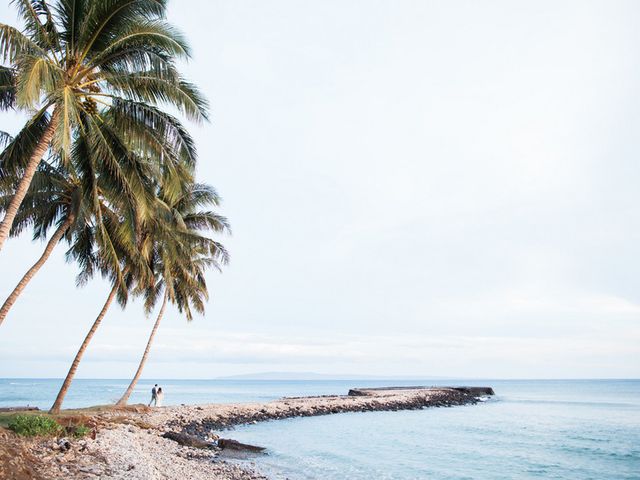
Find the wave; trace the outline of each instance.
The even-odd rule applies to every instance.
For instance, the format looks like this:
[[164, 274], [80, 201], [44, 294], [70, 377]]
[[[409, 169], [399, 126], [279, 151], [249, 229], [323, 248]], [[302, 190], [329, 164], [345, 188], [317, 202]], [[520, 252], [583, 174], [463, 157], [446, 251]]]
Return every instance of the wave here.
[[640, 459], [640, 452], [635, 450], [627, 451], [616, 451], [598, 447], [594, 447], [583, 445], [574, 446], [572, 445], [560, 445], [558, 450], [569, 453], [576, 453], [582, 455], [587, 455], [614, 459], [627, 460], [635, 460]]

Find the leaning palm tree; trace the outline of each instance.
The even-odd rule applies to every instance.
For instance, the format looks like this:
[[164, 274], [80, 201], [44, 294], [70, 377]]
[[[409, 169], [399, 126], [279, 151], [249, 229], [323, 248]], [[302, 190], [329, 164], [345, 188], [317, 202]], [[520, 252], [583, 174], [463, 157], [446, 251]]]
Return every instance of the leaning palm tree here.
[[[10, 234], [12, 225], [41, 160], [49, 149], [65, 158], [75, 135], [85, 135], [101, 152], [100, 161], [107, 166], [114, 181], [120, 182], [123, 193], [135, 201], [145, 187], [134, 179], [127, 177], [122, 171], [112, 148], [114, 137], [134, 149], [141, 149], [159, 159], [172, 154], [167, 152], [167, 145], [179, 144], [181, 149], [189, 151], [192, 147], [181, 124], [163, 110], [164, 106], [176, 108], [192, 120], [201, 121], [207, 117], [205, 101], [194, 86], [182, 78], [175, 65], [175, 60], [189, 57], [189, 49], [183, 37], [165, 21], [166, 0], [14, 0], [24, 25], [24, 30], [0, 23], [0, 60], [6, 64], [0, 68], [0, 108], [8, 105], [30, 112], [31, 116], [22, 130], [0, 156], [0, 172], [20, 168], [22, 173], [0, 225], [0, 250]], [[107, 113], [118, 120], [107, 137], [101, 127]], [[85, 173], [91, 173], [89, 166], [85, 166]]]
[[174, 304], [180, 312], [184, 312], [189, 322], [193, 318], [192, 309], [204, 315], [204, 303], [209, 297], [203, 271], [215, 261], [199, 255], [195, 258], [186, 259], [190, 262], [189, 266], [176, 267], [172, 273], [174, 285], [166, 286], [166, 280], [160, 280], [150, 290], [149, 297], [162, 297], [162, 303], [137, 369], [127, 389], [117, 403], [118, 406], [126, 405], [130, 396], [133, 392], [141, 376], [147, 361], [154, 339], [164, 315], [168, 301]]
[[[83, 224], [82, 214], [81, 189], [79, 183], [73, 178], [65, 174], [65, 171], [47, 162], [43, 161], [34, 175], [33, 180], [15, 219], [11, 232], [11, 236], [16, 236], [29, 226], [33, 226], [33, 240], [46, 239], [49, 228], [56, 224], [55, 231], [48, 241], [41, 255], [32, 267], [28, 269], [0, 308], [0, 326], [15, 302], [28, 284], [48, 259], [56, 246], [64, 237], [71, 239], [71, 230], [77, 219]], [[0, 212], [5, 211], [12, 197], [14, 184], [13, 178], [0, 178]]]
[[[165, 214], [161, 221], [167, 222], [172, 213], [165, 208], [163, 212], [156, 208], [149, 216], [146, 223], [140, 223], [139, 215], [135, 208], [128, 209], [126, 201], [117, 208], [118, 200], [114, 198], [113, 203], [106, 203], [100, 207], [99, 223], [92, 227], [85, 228], [80, 232], [68, 253], [68, 257], [78, 263], [82, 269], [77, 281], [81, 285], [98, 273], [110, 280], [112, 288], [103, 306], [82, 343], [65, 378], [50, 412], [59, 413], [83, 355], [113, 302], [117, 298], [122, 307], [126, 306], [129, 291], [134, 282], [141, 286], [151, 285], [154, 278], [153, 272], [149, 267], [149, 248], [141, 248], [141, 239], [149, 238], [147, 222], [153, 221], [159, 223], [161, 214]], [[164, 166], [167, 191], [175, 195], [177, 185], [191, 185], [190, 169], [177, 164], [170, 163]], [[157, 180], [147, 176], [144, 184], [156, 194]], [[208, 241], [210, 251], [221, 247], [216, 242]], [[192, 221], [189, 216], [184, 220], [192, 222], [198, 217], [197, 213]], [[148, 164], [149, 162], [138, 161], [131, 164]], [[106, 232], [99, 236], [95, 233]], [[99, 174], [98, 179], [104, 177]]]
[[[132, 211], [138, 208], [138, 203], [131, 205], [128, 198], [122, 196], [119, 182], [113, 182], [109, 171], [104, 171], [105, 165], [98, 161], [92, 147], [84, 136], [78, 136], [66, 161], [59, 156], [52, 156], [46, 161], [41, 162], [16, 216], [11, 232], [11, 236], [17, 236], [32, 226], [34, 239], [45, 239], [50, 227], [57, 225], [56, 230], [47, 243], [42, 255], [25, 274], [0, 308], [0, 325], [4, 321], [11, 308], [25, 288], [48, 259], [56, 245], [65, 237], [70, 244], [74, 235], [92, 223], [100, 234], [98, 238], [105, 250], [113, 250], [110, 246], [113, 243], [101, 220], [102, 212], [115, 208]], [[121, 161], [119, 165], [129, 178], [137, 177], [142, 184], [151, 173], [150, 169], [140, 169], [149, 162], [127, 161], [128, 152], [114, 142], [112, 147], [114, 152], [120, 151]], [[0, 175], [0, 213], [6, 211], [15, 193], [16, 179], [22, 174], [20, 170]], [[83, 174], [78, 173], [86, 164], [93, 165], [95, 171]], [[117, 255], [112, 251], [112, 266], [115, 271], [118, 267]], [[172, 171], [181, 173], [183, 178], [190, 179], [178, 165]], [[106, 121], [101, 128], [108, 137], [109, 126]], [[178, 174], [172, 174], [171, 179]]]
[[209, 210], [200, 210], [201, 207], [215, 206], [219, 205], [219, 198], [214, 189], [204, 184], [192, 184], [186, 186], [181, 194], [177, 196], [166, 189], [161, 189], [158, 196], [157, 213], [146, 229], [146, 233], [141, 242], [141, 251], [149, 253], [151, 268], [155, 273], [156, 279], [153, 284], [138, 286], [143, 292], [145, 299], [145, 310], [150, 311], [158, 299], [162, 297], [162, 304], [153, 327], [137, 370], [127, 389], [117, 404], [125, 405], [139, 380], [147, 360], [154, 339], [164, 314], [168, 302], [173, 303], [189, 322], [193, 317], [192, 309], [204, 315], [204, 303], [209, 298], [204, 273], [207, 268], [213, 267], [219, 269], [228, 261], [228, 254], [222, 245], [208, 237], [207, 233], [223, 233], [229, 231], [229, 225], [225, 218]]
[[[74, 359], [51, 409], [48, 413], [55, 414], [59, 413], [63, 402], [74, 377], [81, 360], [90, 342], [112, 304], [118, 293], [121, 293], [123, 299], [127, 296], [126, 286], [119, 282], [117, 277], [113, 275], [112, 282], [112, 287], [108, 296], [103, 306], [91, 327]], [[126, 305], [126, 301], [121, 302], [122, 306]]]
[[128, 272], [132, 267], [139, 271], [142, 267], [135, 261], [138, 257], [135, 252], [135, 243], [130, 243], [131, 237], [126, 233], [134, 230], [131, 217], [122, 218], [118, 213], [110, 211], [106, 206], [101, 216], [105, 228], [109, 233], [108, 238], [117, 242], [114, 246], [116, 257], [121, 263], [119, 268], [113, 268], [113, 260], [110, 253], [105, 254], [106, 248], [96, 247], [99, 243], [100, 234], [95, 233], [100, 230], [94, 226], [85, 228], [77, 236], [76, 240], [68, 252], [68, 256], [78, 262], [81, 266], [81, 272], [78, 278], [78, 284], [84, 283], [96, 273], [100, 273], [111, 282], [111, 288], [108, 297], [77, 352], [51, 409], [50, 413], [55, 414], [59, 412], [83, 356], [88, 346], [116, 297], [122, 307], [126, 306], [130, 285], [124, 280]]

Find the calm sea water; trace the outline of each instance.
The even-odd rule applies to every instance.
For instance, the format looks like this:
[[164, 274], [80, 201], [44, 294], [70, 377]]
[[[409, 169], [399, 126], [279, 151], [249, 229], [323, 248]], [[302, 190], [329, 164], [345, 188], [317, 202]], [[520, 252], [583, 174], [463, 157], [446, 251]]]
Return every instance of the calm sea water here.
[[[268, 447], [268, 454], [250, 459], [252, 463], [275, 479], [521, 479], [533, 478], [556, 479], [640, 479], [640, 380], [494, 381], [350, 381], [161, 381], [168, 404], [218, 402], [263, 401], [283, 396], [344, 393], [351, 387], [414, 384], [447, 384], [492, 385], [497, 396], [479, 405], [403, 412], [375, 412], [292, 419], [240, 427], [228, 435], [238, 440]], [[48, 408], [53, 399], [60, 380], [16, 380], [0, 380], [0, 405], [29, 404]], [[122, 380], [78, 380], [69, 394], [67, 406], [86, 406], [116, 400], [128, 383]], [[141, 384], [133, 399], [134, 403], [146, 400], [152, 383]]]

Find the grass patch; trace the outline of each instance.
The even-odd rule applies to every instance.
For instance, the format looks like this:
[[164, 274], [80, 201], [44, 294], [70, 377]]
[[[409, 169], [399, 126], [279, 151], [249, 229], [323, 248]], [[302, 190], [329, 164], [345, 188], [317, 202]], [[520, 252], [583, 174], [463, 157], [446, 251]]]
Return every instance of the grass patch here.
[[90, 417], [86, 415], [61, 415], [55, 418], [63, 428], [66, 435], [75, 437], [76, 438], [80, 438], [91, 432], [93, 426], [95, 426], [95, 421]]
[[19, 414], [14, 416], [12, 420], [8, 423], [8, 428], [13, 431], [18, 435], [31, 437], [36, 436], [46, 436], [55, 435], [63, 431], [63, 428], [57, 421], [50, 417], [39, 415], [31, 415]]
[[81, 438], [90, 433], [95, 425], [92, 418], [85, 415], [66, 415], [52, 416], [45, 413], [40, 414], [28, 413], [21, 414], [12, 413], [8, 414], [0, 414], [0, 426], [7, 428], [19, 435], [28, 437], [39, 436], [68, 436], [76, 438]]
[[4, 413], [0, 413], [0, 427], [8, 428], [8, 426], [12, 419], [15, 417], [15, 413], [6, 413], [2, 412]]
[[79, 425], [74, 428], [72, 435], [76, 438], [81, 438], [91, 432], [91, 429], [88, 427], [83, 425]]
[[[58, 414], [52, 415], [45, 411], [0, 412], [0, 431], [4, 428], [9, 429], [22, 436], [40, 436], [53, 435], [80, 438], [89, 434], [94, 438], [94, 434], [100, 428], [113, 424], [123, 423], [137, 426], [142, 429], [152, 429], [153, 425], [137, 418], [128, 417], [126, 413], [141, 413], [150, 410], [146, 405], [139, 404], [120, 407], [112, 405], [101, 405], [84, 408], [63, 410]], [[101, 413], [121, 412], [124, 414], [107, 418], [100, 418]]]
[[0, 412], [0, 427], [9, 428], [9, 424], [19, 415], [30, 416], [38, 415], [53, 418], [46, 412], [38, 410], [20, 410], [16, 411], [8, 411]]

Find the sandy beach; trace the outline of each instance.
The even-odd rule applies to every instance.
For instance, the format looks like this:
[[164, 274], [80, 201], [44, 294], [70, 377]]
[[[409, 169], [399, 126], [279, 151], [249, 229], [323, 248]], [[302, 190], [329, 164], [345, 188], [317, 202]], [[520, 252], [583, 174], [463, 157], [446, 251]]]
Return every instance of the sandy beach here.
[[[196, 480], [215, 479], [236, 480], [267, 479], [255, 469], [235, 464], [232, 459], [239, 455], [246, 458], [264, 453], [246, 453], [242, 445], [237, 446], [227, 440], [233, 439], [232, 426], [287, 418], [334, 414], [347, 412], [391, 411], [438, 407], [449, 407], [476, 403], [481, 396], [494, 394], [490, 388], [403, 387], [396, 389], [353, 389], [346, 395], [285, 398], [265, 403], [187, 405], [152, 408], [137, 404], [120, 410], [108, 407], [72, 412], [75, 416], [84, 415], [88, 424], [92, 425], [92, 433], [81, 439], [60, 438], [28, 440], [16, 436], [8, 431], [4, 431], [0, 449], [0, 477], [18, 480], [28, 479], [126, 479], [141, 480], [182, 478]], [[268, 445], [260, 445], [265, 448], [268, 455]]]

